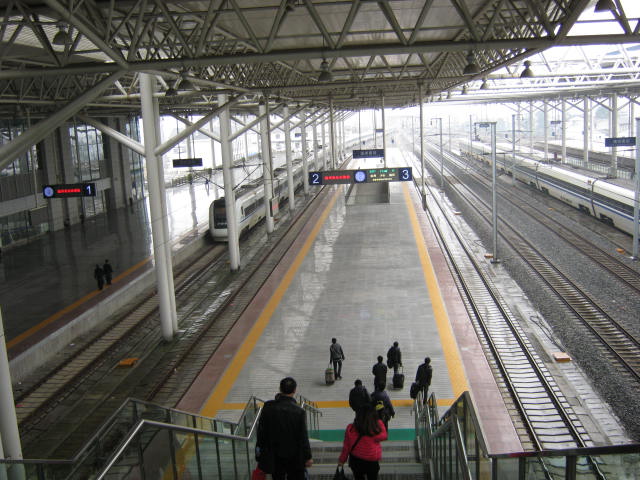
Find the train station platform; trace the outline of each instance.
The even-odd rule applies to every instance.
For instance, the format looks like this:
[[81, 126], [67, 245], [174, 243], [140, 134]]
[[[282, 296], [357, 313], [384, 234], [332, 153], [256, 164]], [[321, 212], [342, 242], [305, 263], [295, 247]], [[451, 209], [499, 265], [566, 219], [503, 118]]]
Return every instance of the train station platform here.
[[[373, 388], [372, 368], [378, 355], [384, 356], [394, 341], [399, 342], [405, 374], [404, 389], [393, 389], [389, 372], [387, 391], [397, 412], [390, 424], [390, 440], [412, 439], [414, 426], [409, 389], [419, 364], [429, 355], [434, 373], [431, 387], [442, 407], [449, 406], [465, 389], [470, 391], [480, 416], [480, 422], [490, 441], [489, 450], [495, 453], [519, 450], [520, 443], [434, 234], [421, 207], [421, 201], [410, 183], [390, 183], [388, 201], [382, 202], [359, 186], [326, 186], [332, 191], [325, 205], [288, 253], [209, 361], [176, 408], [235, 421], [251, 395], [264, 400], [273, 399], [282, 377], [293, 376], [298, 382], [298, 393], [315, 402], [323, 410], [320, 425], [322, 440], [341, 440], [346, 425], [354, 418], [347, 400], [356, 379], [361, 379], [370, 392]], [[329, 362], [329, 346], [335, 336], [345, 352], [341, 379], [332, 385], [325, 385], [324, 372]], [[399, 149], [390, 149], [390, 163], [401, 162]]]

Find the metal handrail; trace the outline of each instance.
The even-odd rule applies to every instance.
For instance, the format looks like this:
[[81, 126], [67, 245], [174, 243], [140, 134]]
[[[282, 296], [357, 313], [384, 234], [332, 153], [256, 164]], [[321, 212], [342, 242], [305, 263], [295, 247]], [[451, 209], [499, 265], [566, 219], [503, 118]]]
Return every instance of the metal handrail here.
[[[188, 434], [199, 435], [206, 437], [211, 437], [246, 442], [250, 440], [256, 421], [252, 427], [248, 436], [242, 436], [211, 431], [154, 421], [152, 420], [142, 419], [132, 429], [114, 452], [101, 471], [95, 478], [98, 480], [105, 478], [109, 471], [134, 440], [142, 428], [146, 426], [151, 426], [160, 429], [170, 430]], [[257, 420], [261, 408], [256, 417]]]

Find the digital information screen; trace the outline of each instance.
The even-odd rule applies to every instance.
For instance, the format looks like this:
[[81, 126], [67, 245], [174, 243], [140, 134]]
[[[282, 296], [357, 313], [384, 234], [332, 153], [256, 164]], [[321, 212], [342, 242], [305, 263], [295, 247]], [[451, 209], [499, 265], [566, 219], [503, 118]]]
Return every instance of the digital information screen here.
[[342, 184], [365, 183], [385, 182], [394, 181], [413, 181], [412, 167], [396, 167], [394, 168], [387, 168], [348, 170], [309, 172], [309, 185], [321, 185]]
[[365, 158], [384, 158], [384, 149], [353, 149], [352, 154], [354, 159]]
[[185, 167], [200, 167], [203, 165], [202, 158], [185, 158], [183, 159], [174, 159], [173, 162], [173, 166], [174, 168]]
[[96, 188], [95, 183], [82, 183], [80, 184], [47, 185], [43, 187], [43, 194], [44, 198], [66, 198], [73, 197], [96, 196]]

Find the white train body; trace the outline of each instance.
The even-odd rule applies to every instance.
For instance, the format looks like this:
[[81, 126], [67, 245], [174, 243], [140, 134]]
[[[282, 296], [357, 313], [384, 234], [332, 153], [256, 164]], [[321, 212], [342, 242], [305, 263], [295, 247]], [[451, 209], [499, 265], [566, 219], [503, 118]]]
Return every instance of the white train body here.
[[[239, 235], [246, 233], [265, 217], [264, 192], [263, 178], [260, 178], [237, 188], [235, 192], [235, 206]], [[209, 210], [209, 230], [214, 241], [228, 241], [227, 220], [225, 198], [222, 197], [211, 203]], [[286, 169], [278, 168], [273, 171], [273, 197], [278, 199], [279, 204], [288, 199], [288, 189]], [[294, 179], [294, 192], [302, 186], [303, 179], [303, 166], [301, 160], [294, 160], [292, 168]], [[309, 170], [313, 168], [313, 160], [307, 163]]]
[[[634, 191], [611, 183], [605, 179], [587, 175], [554, 165], [539, 162], [516, 154], [515, 163], [509, 151], [501, 151], [497, 156], [499, 170], [512, 176], [516, 179], [552, 196], [629, 234], [633, 235], [633, 211]], [[481, 144], [470, 147], [468, 143], [460, 143], [461, 155], [468, 158], [473, 158], [488, 164], [491, 162], [488, 146]]]

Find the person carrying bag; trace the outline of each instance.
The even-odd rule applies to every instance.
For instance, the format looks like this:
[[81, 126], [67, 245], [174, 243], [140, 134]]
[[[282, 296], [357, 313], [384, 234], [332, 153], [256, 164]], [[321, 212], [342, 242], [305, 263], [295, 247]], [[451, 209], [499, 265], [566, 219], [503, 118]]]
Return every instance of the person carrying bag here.
[[378, 419], [375, 409], [371, 407], [358, 410], [353, 423], [348, 425], [345, 431], [342, 451], [339, 458], [336, 475], [339, 475], [347, 458], [355, 480], [377, 480], [380, 467], [379, 462], [382, 456], [382, 449], [380, 443], [388, 438], [387, 431], [382, 421]]

